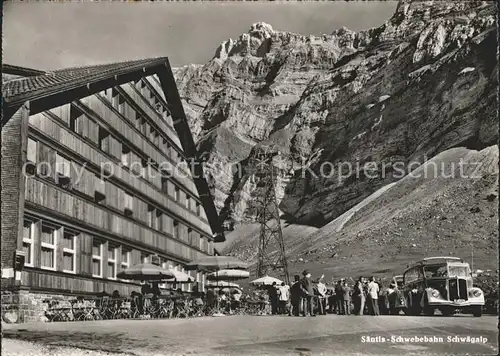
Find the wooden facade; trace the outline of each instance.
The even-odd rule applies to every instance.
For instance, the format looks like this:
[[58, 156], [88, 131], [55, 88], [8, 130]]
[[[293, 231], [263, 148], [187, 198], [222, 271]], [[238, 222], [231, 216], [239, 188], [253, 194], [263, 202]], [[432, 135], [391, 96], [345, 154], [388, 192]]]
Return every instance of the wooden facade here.
[[[163, 265], [182, 269], [182, 265], [200, 256], [213, 254], [213, 232], [195, 183], [171, 116], [158, 78], [153, 74], [138, 80], [122, 84], [48, 110], [30, 115], [27, 135], [25, 192], [24, 231], [19, 235], [26, 255], [25, 266], [21, 276], [21, 288], [70, 294], [94, 294], [104, 291], [110, 293], [117, 289], [124, 296], [140, 287], [138, 283], [116, 280], [116, 274], [125, 267], [151, 260], [151, 256], [158, 255]], [[204, 275], [191, 273], [200, 283], [204, 281]]]

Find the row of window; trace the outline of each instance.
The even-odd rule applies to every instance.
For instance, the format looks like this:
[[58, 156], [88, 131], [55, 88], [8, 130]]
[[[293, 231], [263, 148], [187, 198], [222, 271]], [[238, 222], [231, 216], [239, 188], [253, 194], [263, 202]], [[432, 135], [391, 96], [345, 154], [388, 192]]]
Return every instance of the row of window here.
[[[120, 143], [120, 153], [119, 155], [115, 153], [115, 156], [119, 156], [123, 166], [125, 166], [139, 174], [144, 179], [148, 181], [150, 177], [147, 175], [151, 174], [151, 178], [161, 175], [159, 171], [156, 167], [153, 160], [148, 161], [139, 154], [112, 136], [107, 130], [100, 126], [98, 128], [98, 138], [99, 148], [106, 153], [112, 152], [116, 149], [113, 144], [114, 142]], [[85, 131], [79, 128], [81, 121], [76, 119], [78, 119], [83, 117], [88, 120], [83, 114], [71, 115], [70, 127], [75, 133], [80, 134]], [[176, 186], [176, 193], [181, 192], [187, 197], [186, 205], [189, 209], [189, 199], [195, 200], [187, 191]], [[173, 150], [177, 157], [174, 161], [178, 161], [183, 158], [177, 151]], [[180, 194], [175, 194], [175, 200], [182, 203]], [[184, 170], [188, 172], [188, 168], [184, 160], [183, 162]], [[70, 110], [73, 112], [78, 110], [72, 106]], [[165, 177], [161, 183], [166, 182], [168, 181]], [[163, 192], [167, 192], [167, 189], [162, 188]], [[172, 146], [167, 143], [169, 150]], [[72, 123], [76, 120], [76, 123]]]
[[[203, 242], [198, 243], [190, 234], [197, 234], [200, 241], [200, 235], [192, 229], [188, 229], [188, 236], [183, 236], [180, 232], [181, 223], [174, 219], [163, 210], [147, 203], [117, 186], [80, 166], [46, 146], [29, 138], [28, 145], [27, 160], [33, 164], [30, 174], [37, 174], [41, 177], [52, 181], [64, 188], [89, 197], [99, 204], [118, 211], [127, 217], [141, 221], [157, 231], [171, 233], [175, 238], [185, 240], [200, 249]], [[200, 203], [173, 184], [166, 178], [162, 178], [162, 192], [172, 198], [182, 206], [199, 217], [203, 217], [203, 211]], [[37, 158], [39, 150], [41, 155], [48, 157], [48, 165], [38, 165]], [[49, 168], [54, 166], [55, 174], [49, 174]], [[34, 167], [38, 168], [36, 173]]]
[[[159, 133], [153, 126], [149, 124], [146, 118], [138, 113], [132, 107], [125, 98], [115, 87], [104, 91], [104, 96], [118, 112], [140, 131], [151, 143], [162, 151], [176, 162], [180, 162], [184, 160], [181, 152], [176, 149], [175, 145], [170, 144], [166, 137], [161, 138]], [[168, 126], [173, 130], [173, 122], [169, 111], [163, 105], [159, 99], [146, 85], [142, 79], [134, 84], [141, 93]]]
[[[140, 91], [142, 96], [147, 100], [148, 100], [151, 105], [160, 115], [169, 126], [173, 128], [174, 124], [173, 125], [172, 117], [168, 109], [165, 107], [155, 91], [159, 89], [159, 84], [153, 76], [151, 82], [146, 79], [141, 79], [135, 82], [136, 88]], [[149, 86], [156, 87], [155, 89], [151, 90]]]
[[[57, 238], [54, 227], [44, 224], [43, 223], [40, 234], [40, 267], [44, 269], [56, 270], [57, 256]], [[76, 252], [75, 245], [75, 236], [77, 235], [69, 230], [65, 230], [61, 237], [59, 242], [62, 246], [63, 256], [62, 260], [63, 266], [62, 271], [70, 273], [76, 273], [76, 261], [75, 256]], [[29, 220], [25, 220], [23, 230], [23, 249], [26, 255], [24, 265], [34, 267], [34, 257], [35, 253], [34, 248], [34, 232], [33, 225], [34, 221]]]
[[[48, 270], [61, 270], [66, 273], [77, 273], [76, 258], [77, 251], [76, 245], [79, 234], [78, 232], [65, 228], [61, 230], [61, 226], [56, 226], [42, 221], [40, 236], [40, 268]], [[103, 277], [104, 262], [106, 265], [108, 278], [115, 279], [118, 267], [117, 253], [119, 246], [108, 244], [108, 257], [106, 262], [103, 258], [103, 251], [104, 241], [93, 238], [92, 257], [92, 275], [95, 277]], [[26, 255], [25, 260], [25, 266], [34, 267], [34, 262], [35, 254], [39, 252], [34, 250], [35, 246], [34, 225], [37, 221], [33, 220], [25, 219], [23, 230], [23, 249]], [[122, 268], [127, 268], [130, 264], [130, 250], [122, 246], [120, 264]], [[57, 265], [59, 260], [62, 262], [62, 268]], [[62, 251], [62, 259], [58, 254]], [[63, 250], [58, 250], [59, 244]]]
[[[77, 250], [77, 241], [80, 237], [80, 233], [69, 229], [65, 227], [58, 226], [42, 221], [40, 224], [40, 268], [54, 271], [58, 270], [67, 273], [77, 274], [76, 255], [81, 254], [82, 246]], [[94, 237], [92, 239], [92, 260], [91, 273], [94, 278], [104, 278], [116, 280], [118, 271], [125, 269], [131, 266], [131, 259], [132, 249], [128, 247], [116, 244]], [[38, 251], [34, 251], [35, 245], [35, 233], [34, 224], [39, 223], [37, 220], [27, 218], [24, 220], [23, 239], [23, 249], [26, 255], [25, 261], [25, 265], [29, 267], [35, 267], [34, 258]], [[186, 272], [182, 266], [165, 258], [159, 257], [160, 263], [163, 268], [169, 268], [181, 271]], [[152, 255], [142, 251], [140, 253], [140, 261], [143, 263], [152, 263]], [[197, 282], [202, 282], [202, 276], [197, 274], [196, 279]], [[57, 264], [62, 262], [62, 268]], [[57, 255], [62, 252], [62, 256]], [[107, 248], [107, 254], [104, 253]]]

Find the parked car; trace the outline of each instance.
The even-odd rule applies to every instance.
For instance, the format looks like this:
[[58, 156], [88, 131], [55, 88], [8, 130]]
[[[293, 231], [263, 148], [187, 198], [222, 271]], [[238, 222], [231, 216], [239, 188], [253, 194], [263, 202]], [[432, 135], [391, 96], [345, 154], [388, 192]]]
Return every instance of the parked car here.
[[407, 303], [407, 307], [405, 313], [411, 315], [434, 315], [436, 308], [444, 315], [452, 315], [455, 311], [459, 310], [464, 313], [470, 313], [479, 318], [482, 314], [482, 308], [485, 303], [484, 293], [481, 289], [473, 286], [473, 280], [469, 264], [461, 259], [456, 257], [430, 257], [422, 260], [408, 267], [403, 275], [403, 288]]

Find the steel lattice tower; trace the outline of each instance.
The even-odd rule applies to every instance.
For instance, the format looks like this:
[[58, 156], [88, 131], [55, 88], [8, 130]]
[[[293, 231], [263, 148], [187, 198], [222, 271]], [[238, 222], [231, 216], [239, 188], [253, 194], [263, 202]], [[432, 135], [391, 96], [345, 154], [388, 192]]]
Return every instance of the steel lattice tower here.
[[[277, 168], [273, 164], [273, 157], [279, 155], [279, 152], [273, 152], [267, 149], [257, 155], [257, 165], [256, 176], [258, 179], [257, 187], [261, 189], [261, 193], [258, 198], [258, 220], [260, 224], [260, 233], [258, 251], [257, 277], [262, 277], [269, 274], [272, 271], [279, 271], [284, 278], [285, 283], [290, 284], [287, 261], [281, 226], [280, 217], [276, 195], [275, 184], [276, 184]], [[277, 252], [270, 251], [273, 247], [277, 248]]]

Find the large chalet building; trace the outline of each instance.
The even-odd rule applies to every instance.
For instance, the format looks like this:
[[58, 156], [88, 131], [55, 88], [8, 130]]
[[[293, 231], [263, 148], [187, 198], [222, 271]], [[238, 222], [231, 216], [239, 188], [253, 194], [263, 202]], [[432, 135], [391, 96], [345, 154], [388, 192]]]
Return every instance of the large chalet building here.
[[[116, 277], [121, 270], [135, 264], [151, 262], [182, 270], [184, 264], [200, 256], [214, 254], [214, 242], [224, 242], [224, 233], [200, 164], [196, 161], [197, 153], [167, 57], [46, 72], [7, 65], [3, 66], [3, 104], [1, 156], [1, 175], [2, 293], [9, 292], [20, 296], [19, 300], [36, 299], [37, 295], [93, 295], [117, 290], [122, 296], [140, 288], [139, 282], [121, 280]], [[202, 289], [205, 281], [203, 273], [190, 272]], [[32, 317], [27, 310], [25, 319]]]

